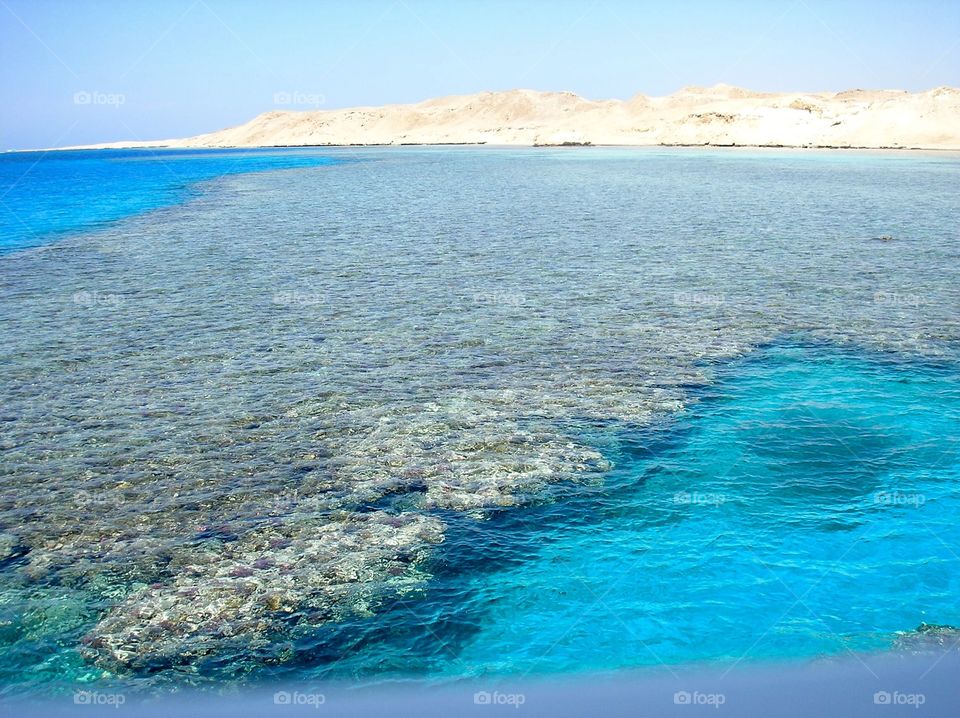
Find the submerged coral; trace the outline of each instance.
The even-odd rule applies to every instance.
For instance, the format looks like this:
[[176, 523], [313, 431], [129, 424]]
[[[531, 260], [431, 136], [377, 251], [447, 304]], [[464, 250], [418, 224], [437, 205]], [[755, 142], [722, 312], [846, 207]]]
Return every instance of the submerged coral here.
[[912, 653], [934, 653], [941, 654], [945, 651], [960, 651], [960, 628], [948, 625], [942, 625], [921, 623], [914, 631], [899, 633], [893, 645], [896, 650]]
[[102, 619], [83, 641], [83, 654], [98, 664], [111, 669], [151, 669], [189, 663], [223, 649], [233, 641], [242, 641], [246, 650], [260, 650], [289, 626], [301, 622], [321, 622], [349, 612], [368, 612], [390, 596], [409, 590], [425, 578], [416, 568], [428, 547], [442, 540], [442, 523], [437, 519], [409, 513], [395, 515], [377, 512], [362, 514], [345, 514], [315, 526], [309, 522], [269, 525], [232, 542], [216, 542], [208, 549], [197, 552], [169, 584], [153, 584], [133, 593]]

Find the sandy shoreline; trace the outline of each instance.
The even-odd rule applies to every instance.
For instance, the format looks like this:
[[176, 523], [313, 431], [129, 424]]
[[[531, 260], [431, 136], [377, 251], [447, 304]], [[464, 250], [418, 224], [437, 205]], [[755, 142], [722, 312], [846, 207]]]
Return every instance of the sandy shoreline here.
[[917, 93], [893, 90], [854, 90], [831, 93], [761, 93], [724, 85], [708, 88], [690, 87], [665, 97], [635, 96], [628, 100], [587, 100], [572, 93], [517, 90], [445, 97], [408, 105], [303, 111], [268, 111], [239, 126], [186, 138], [143, 142], [123, 141], [71, 147], [66, 149], [141, 148], [218, 148], [431, 145], [742, 147], [799, 149], [873, 149], [960, 150], [960, 89], [943, 87]]
[[225, 150], [248, 149], [361, 149], [418, 147], [431, 148], [459, 147], [493, 149], [607, 149], [710, 149], [753, 150], [807, 150], [884, 153], [905, 153], [912, 152], [953, 154], [960, 153], [960, 148], [893, 146], [806, 145], [760, 144], [725, 144], [703, 143], [694, 144], [666, 143], [653, 145], [599, 144], [590, 143], [573, 145], [554, 144], [521, 145], [493, 144], [481, 142], [393, 143], [308, 144], [245, 145], [199, 146], [126, 142], [59, 147], [4, 150], [3, 153], [68, 152], [78, 152], [105, 149], [149, 149], [166, 150], [189, 149], [220, 149]]

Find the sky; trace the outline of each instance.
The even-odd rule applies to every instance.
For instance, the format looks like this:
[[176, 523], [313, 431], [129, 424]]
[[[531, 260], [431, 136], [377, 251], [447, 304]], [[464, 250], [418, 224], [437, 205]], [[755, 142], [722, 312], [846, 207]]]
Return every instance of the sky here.
[[0, 0], [0, 89], [5, 104], [0, 119], [0, 149], [53, 147], [105, 141], [163, 139], [187, 136], [239, 124], [271, 109], [322, 109], [410, 102], [446, 95], [518, 88], [572, 92], [593, 99], [669, 94], [685, 86], [726, 83], [762, 91], [836, 91], [855, 88], [925, 90], [944, 85], [960, 86], [960, 0], [733, 0], [633, 0], [338, 0]]

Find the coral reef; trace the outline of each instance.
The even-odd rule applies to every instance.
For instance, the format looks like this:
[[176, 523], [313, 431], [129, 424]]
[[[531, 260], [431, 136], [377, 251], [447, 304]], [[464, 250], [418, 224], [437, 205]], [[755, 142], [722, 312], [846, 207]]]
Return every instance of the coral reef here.
[[233, 640], [242, 641], [248, 651], [262, 649], [288, 626], [302, 621], [314, 623], [332, 619], [346, 612], [370, 613], [379, 602], [416, 586], [425, 577], [416, 568], [429, 546], [442, 540], [442, 523], [436, 519], [408, 513], [395, 515], [376, 512], [364, 514], [345, 514], [332, 521], [315, 526], [308, 522], [270, 525], [231, 542], [211, 541], [211, 546], [192, 555], [190, 563], [182, 566], [171, 584], [153, 584], [133, 593], [115, 608], [83, 639], [83, 655], [106, 668], [144, 670], [189, 663], [223, 649]]

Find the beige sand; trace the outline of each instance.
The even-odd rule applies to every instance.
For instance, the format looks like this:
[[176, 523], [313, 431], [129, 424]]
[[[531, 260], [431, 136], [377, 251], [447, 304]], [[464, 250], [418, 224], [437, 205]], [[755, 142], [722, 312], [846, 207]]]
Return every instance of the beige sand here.
[[414, 104], [321, 111], [269, 111], [239, 126], [184, 139], [144, 143], [118, 142], [94, 147], [166, 146], [175, 147], [249, 147], [270, 146], [480, 143], [502, 145], [547, 145], [585, 143], [597, 145], [687, 145], [960, 149], [960, 89], [943, 87], [924, 92], [854, 90], [836, 93], [758, 93], [722, 84], [709, 88], [690, 87], [663, 98], [638, 95], [629, 100], [590, 101], [568, 92], [559, 93], [518, 90], [446, 97]]

